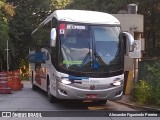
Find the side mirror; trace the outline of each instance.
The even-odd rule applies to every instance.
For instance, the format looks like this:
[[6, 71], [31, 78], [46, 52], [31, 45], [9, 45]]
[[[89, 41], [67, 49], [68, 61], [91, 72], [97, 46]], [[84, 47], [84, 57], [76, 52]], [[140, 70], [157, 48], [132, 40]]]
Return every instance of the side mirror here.
[[133, 44], [134, 46], [134, 40], [133, 36], [129, 33], [127, 32], [123, 32], [123, 37], [124, 35], [126, 39], [125, 43], [126, 41], [126, 47], [125, 45], [126, 49], [126, 54], [128, 55], [130, 51], [131, 53], [134, 49]]
[[51, 32], [50, 36], [51, 34], [50, 38], [51, 36], [50, 41], [50, 45], [51, 47], [55, 47], [56, 43], [56, 36], [57, 38], [56, 28], [52, 28]]

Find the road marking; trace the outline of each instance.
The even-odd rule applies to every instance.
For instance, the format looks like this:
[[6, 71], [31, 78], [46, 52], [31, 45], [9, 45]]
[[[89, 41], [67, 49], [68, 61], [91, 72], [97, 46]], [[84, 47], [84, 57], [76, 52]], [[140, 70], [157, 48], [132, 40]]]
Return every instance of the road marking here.
[[95, 106], [91, 107], [88, 107], [89, 110], [107, 110], [116, 109], [116, 107], [112, 107], [102, 106]]

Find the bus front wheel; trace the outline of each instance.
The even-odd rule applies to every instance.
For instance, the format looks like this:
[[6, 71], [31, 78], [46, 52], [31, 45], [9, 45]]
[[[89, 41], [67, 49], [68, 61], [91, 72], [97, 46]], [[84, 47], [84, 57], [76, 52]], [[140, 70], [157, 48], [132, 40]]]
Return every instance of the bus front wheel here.
[[57, 98], [53, 96], [50, 92], [50, 88], [48, 86], [47, 94], [48, 92], [48, 99], [50, 103], [56, 103], [57, 102]]
[[58, 101], [58, 99], [51, 94], [50, 89], [49, 81], [48, 79], [47, 91], [48, 95], [48, 99], [50, 103], [57, 103]]
[[98, 104], [106, 104], [107, 102], [107, 100], [98, 100], [98, 102], [97, 100]]

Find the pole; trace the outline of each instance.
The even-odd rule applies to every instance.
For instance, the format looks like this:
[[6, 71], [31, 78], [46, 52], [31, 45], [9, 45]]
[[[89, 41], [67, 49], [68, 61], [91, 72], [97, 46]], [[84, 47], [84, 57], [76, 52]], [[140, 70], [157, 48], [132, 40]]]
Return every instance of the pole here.
[[8, 56], [8, 49], [9, 51], [8, 46], [8, 39], [7, 42], [7, 73], [9, 71], [9, 67]]
[[7, 73], [9, 70], [9, 66], [8, 53], [9, 49], [8, 48], [8, 39], [7, 42], [7, 49], [5, 49], [7, 52]]

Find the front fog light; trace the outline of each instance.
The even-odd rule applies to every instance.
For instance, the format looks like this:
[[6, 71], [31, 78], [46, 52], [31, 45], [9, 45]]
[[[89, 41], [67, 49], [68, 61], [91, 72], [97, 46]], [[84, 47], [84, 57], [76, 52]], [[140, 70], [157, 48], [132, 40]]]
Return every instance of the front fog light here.
[[115, 81], [117, 82], [113, 82], [114, 87], [115, 86], [117, 86], [121, 85], [121, 82], [120, 81]]
[[71, 84], [71, 83], [72, 82], [67, 79], [62, 78], [61, 81], [61, 83], [66, 84], [66, 85]]
[[124, 82], [121, 80], [117, 79], [113, 81], [112, 85], [114, 86], [118, 86], [122, 84]]

